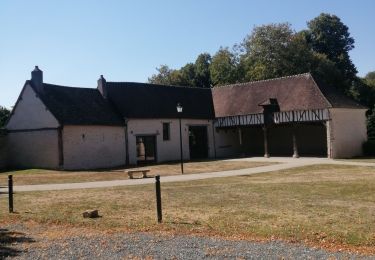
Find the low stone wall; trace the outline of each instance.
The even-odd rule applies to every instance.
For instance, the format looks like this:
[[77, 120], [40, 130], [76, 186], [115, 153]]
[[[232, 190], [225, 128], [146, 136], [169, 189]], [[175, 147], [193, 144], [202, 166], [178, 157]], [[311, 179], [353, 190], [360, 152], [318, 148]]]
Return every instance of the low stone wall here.
[[6, 131], [0, 129], [0, 170], [5, 169], [7, 166], [7, 155], [6, 138]]

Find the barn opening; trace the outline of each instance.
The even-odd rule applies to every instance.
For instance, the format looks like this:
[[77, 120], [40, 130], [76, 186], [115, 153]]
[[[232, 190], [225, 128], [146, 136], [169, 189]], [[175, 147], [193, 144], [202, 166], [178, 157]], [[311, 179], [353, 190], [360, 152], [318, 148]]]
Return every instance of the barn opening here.
[[208, 158], [208, 139], [207, 126], [190, 126], [189, 129], [189, 141], [190, 159], [204, 159]]
[[[274, 125], [268, 128], [268, 151], [271, 156], [291, 156], [294, 154], [293, 145], [293, 131], [295, 134], [299, 156], [308, 156], [327, 157], [327, 133], [326, 128], [323, 122], [311, 122], [309, 123], [300, 123], [295, 125], [289, 124]], [[264, 148], [264, 132], [262, 126], [253, 126], [249, 127], [241, 127], [241, 134], [242, 141], [241, 150], [241, 154], [248, 156], [263, 156], [265, 151]]]

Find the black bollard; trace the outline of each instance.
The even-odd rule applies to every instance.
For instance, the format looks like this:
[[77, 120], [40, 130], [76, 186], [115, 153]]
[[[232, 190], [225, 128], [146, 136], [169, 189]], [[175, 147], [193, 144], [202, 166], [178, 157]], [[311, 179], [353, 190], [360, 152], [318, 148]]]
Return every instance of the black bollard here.
[[161, 223], [162, 221], [162, 212], [161, 197], [160, 180], [160, 176], [159, 175], [155, 176], [156, 183], [155, 181], [156, 194], [156, 199], [157, 213], [158, 223]]
[[12, 175], [8, 175], [8, 190], [9, 206], [9, 213], [13, 213], [13, 182]]

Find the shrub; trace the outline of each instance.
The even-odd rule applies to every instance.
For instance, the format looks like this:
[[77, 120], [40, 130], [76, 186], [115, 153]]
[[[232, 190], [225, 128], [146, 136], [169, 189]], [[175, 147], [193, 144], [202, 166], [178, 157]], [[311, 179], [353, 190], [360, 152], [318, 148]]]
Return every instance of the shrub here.
[[364, 155], [369, 156], [375, 156], [375, 140], [371, 139], [363, 143], [363, 149]]

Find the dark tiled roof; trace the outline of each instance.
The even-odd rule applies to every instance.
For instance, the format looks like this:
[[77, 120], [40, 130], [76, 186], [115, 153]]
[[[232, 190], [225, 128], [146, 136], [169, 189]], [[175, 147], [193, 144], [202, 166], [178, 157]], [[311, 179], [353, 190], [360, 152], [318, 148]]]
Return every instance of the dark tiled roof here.
[[[97, 89], [83, 88], [67, 87], [43, 83], [44, 90], [43, 93], [38, 93], [43, 102], [46, 106], [61, 124], [70, 125], [124, 125], [123, 121], [111, 106], [101, 95]], [[28, 82], [34, 89], [37, 92], [31, 81]]]
[[334, 107], [341, 108], [364, 108], [334, 88], [326, 86], [322, 84], [318, 85], [311, 75], [307, 73], [298, 75], [281, 78], [237, 84], [213, 88], [212, 92], [216, 118], [217, 117], [246, 114], [262, 113], [263, 109], [259, 104], [266, 102], [271, 98], [276, 98], [280, 107], [280, 111], [301, 110], [330, 108]]
[[108, 97], [109, 99], [123, 116], [129, 118], [176, 118], [180, 115], [177, 114], [176, 107], [177, 103], [182, 103], [183, 109], [182, 118], [201, 119], [210, 119], [214, 118], [214, 114], [211, 90], [204, 88], [168, 86], [142, 83], [120, 82], [106, 82]]

